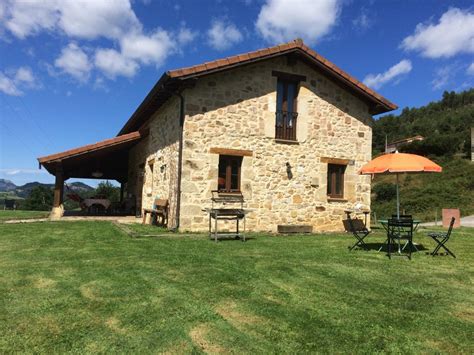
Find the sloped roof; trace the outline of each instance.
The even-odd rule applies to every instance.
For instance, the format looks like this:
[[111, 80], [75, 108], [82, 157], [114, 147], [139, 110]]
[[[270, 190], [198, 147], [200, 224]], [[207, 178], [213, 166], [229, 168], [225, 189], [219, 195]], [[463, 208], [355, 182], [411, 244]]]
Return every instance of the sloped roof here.
[[399, 107], [382, 96], [304, 44], [301, 39], [297, 39], [290, 42], [250, 52], [192, 66], [173, 70], [165, 72], [118, 134], [123, 134], [135, 129], [135, 130], [173, 94], [173, 91], [178, 90], [184, 82], [203, 76], [263, 60], [292, 53], [296, 53], [306, 60], [320, 69], [333, 79], [342, 84], [366, 99], [372, 105], [371, 110], [372, 115], [387, 112], [398, 108]]
[[65, 178], [73, 177], [80, 178], [94, 178], [94, 171], [100, 170], [102, 174], [101, 178], [106, 179], [114, 179], [122, 182], [126, 181], [128, 172], [128, 152], [130, 148], [141, 140], [148, 132], [142, 132], [136, 131], [99, 142], [38, 158], [39, 163], [52, 175], [56, 175], [58, 167], [62, 170]]
[[72, 149], [46, 156], [37, 158], [40, 164], [44, 164], [69, 158], [83, 154], [88, 153], [113, 146], [122, 145], [126, 143], [136, 141], [142, 138], [142, 134], [140, 132], [136, 131], [109, 139], [108, 139], [92, 144], [85, 145], [77, 148]]

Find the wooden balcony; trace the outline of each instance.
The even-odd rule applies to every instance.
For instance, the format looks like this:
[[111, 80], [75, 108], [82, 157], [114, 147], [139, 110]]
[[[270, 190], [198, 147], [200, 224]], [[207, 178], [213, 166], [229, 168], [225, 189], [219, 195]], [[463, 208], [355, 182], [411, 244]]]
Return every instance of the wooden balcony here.
[[298, 113], [294, 112], [280, 111], [276, 111], [276, 119], [275, 134], [275, 138], [278, 139], [292, 141], [296, 141], [296, 135], [297, 119]]

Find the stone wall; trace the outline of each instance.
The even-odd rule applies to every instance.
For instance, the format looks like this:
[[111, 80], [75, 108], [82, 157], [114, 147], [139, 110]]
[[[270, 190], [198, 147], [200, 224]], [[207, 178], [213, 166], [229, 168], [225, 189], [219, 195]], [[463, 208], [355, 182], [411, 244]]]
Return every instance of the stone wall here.
[[153, 116], [143, 128], [149, 128], [149, 135], [134, 147], [131, 150], [129, 154], [129, 177], [127, 187], [127, 192], [137, 197], [142, 208], [152, 208], [155, 198], [168, 199], [170, 204], [169, 227], [174, 227], [176, 223], [177, 174], [178, 152], [180, 128], [179, 127], [179, 99], [176, 97], [171, 97]]
[[[344, 209], [351, 208], [359, 202], [370, 208], [370, 177], [356, 174], [360, 167], [371, 159], [371, 144], [372, 140], [371, 119], [367, 104], [302, 62], [289, 66], [286, 58], [281, 57], [200, 78], [194, 88], [185, 91], [186, 111], [184, 135], [181, 220], [181, 230], [207, 230], [207, 218], [201, 209], [210, 205], [211, 191], [217, 189], [217, 179], [219, 155], [210, 153], [211, 148], [243, 149], [252, 151], [252, 156], [244, 156], [242, 166], [242, 191], [247, 202], [247, 207], [254, 210], [246, 220], [250, 230], [275, 232], [278, 224], [311, 224], [314, 231], [337, 231], [343, 228]], [[304, 75], [308, 79], [301, 83], [298, 97], [297, 144], [287, 144], [275, 141], [276, 77], [272, 76], [272, 70]], [[327, 162], [334, 158], [348, 160], [345, 176], [344, 200], [329, 200], [327, 196]], [[288, 175], [287, 162], [291, 167], [291, 179]]]

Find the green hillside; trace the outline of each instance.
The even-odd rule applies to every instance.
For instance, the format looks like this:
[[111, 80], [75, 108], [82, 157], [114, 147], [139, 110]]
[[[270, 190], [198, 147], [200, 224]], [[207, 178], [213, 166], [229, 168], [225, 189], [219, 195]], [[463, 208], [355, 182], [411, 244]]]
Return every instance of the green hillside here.
[[400, 115], [386, 115], [374, 121], [373, 130], [373, 144], [374, 156], [384, 151], [386, 137], [389, 142], [417, 135], [425, 136], [425, 141], [413, 144], [412, 150], [416, 150], [422, 152], [426, 155], [449, 156], [455, 154], [470, 154], [470, 127], [474, 126], [474, 88], [460, 93], [450, 92], [444, 92], [441, 100], [437, 102], [432, 102], [425, 106], [418, 108], [405, 108]]
[[[407, 174], [401, 175], [401, 185], [400, 194], [402, 210], [423, 220], [434, 220], [436, 215], [439, 220], [442, 208], [461, 208], [461, 215], [474, 215], [474, 164], [470, 160], [470, 127], [474, 125], [474, 89], [460, 93], [445, 92], [441, 100], [419, 108], [405, 108], [399, 116], [388, 115], [374, 121], [373, 132], [373, 154], [378, 156], [384, 149], [386, 135], [389, 142], [420, 134], [425, 137], [424, 141], [404, 146], [399, 150], [427, 156], [443, 167], [443, 174]], [[383, 176], [376, 176], [373, 182], [372, 209], [376, 213], [378, 218], [389, 216], [396, 211], [395, 178], [393, 174]]]

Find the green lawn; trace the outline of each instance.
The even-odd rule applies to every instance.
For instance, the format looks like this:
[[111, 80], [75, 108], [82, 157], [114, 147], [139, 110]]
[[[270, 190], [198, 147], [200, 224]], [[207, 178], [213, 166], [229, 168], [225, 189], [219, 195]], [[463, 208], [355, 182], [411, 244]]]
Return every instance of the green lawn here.
[[[245, 243], [238, 241], [211, 242], [202, 236], [171, 235], [163, 237], [129, 238], [109, 222], [46, 222], [17, 225], [0, 224], [0, 353], [13, 352], [58, 353], [68, 352], [175, 353], [203, 352], [266, 353], [328, 352], [333, 353], [401, 352], [414, 353], [425, 352], [474, 353], [474, 289], [472, 283], [474, 260], [474, 230], [456, 230], [449, 245], [459, 258], [429, 256], [422, 252], [416, 253], [411, 261], [404, 258], [389, 259], [375, 250], [347, 252], [347, 246], [353, 241], [348, 235], [327, 235], [280, 237], [257, 235]], [[429, 250], [435, 246], [420, 232], [415, 239]], [[372, 243], [383, 241], [383, 235], [369, 237]]]
[[36, 218], [44, 218], [48, 217], [50, 212], [48, 211], [36, 211], [14, 210], [0, 210], [0, 223], [5, 221], [8, 220], [29, 219]]

